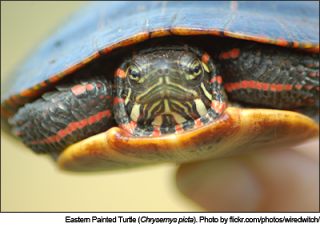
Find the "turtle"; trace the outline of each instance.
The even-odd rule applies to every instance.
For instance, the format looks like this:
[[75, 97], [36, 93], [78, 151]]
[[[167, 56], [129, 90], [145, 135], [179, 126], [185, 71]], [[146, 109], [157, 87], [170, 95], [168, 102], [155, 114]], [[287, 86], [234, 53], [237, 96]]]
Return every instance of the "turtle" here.
[[314, 3], [294, 2], [288, 8], [288, 3], [250, 2], [101, 2], [88, 5], [77, 12], [31, 55], [27, 61], [15, 71], [6, 85], [1, 104], [1, 114], [13, 127], [13, 133], [27, 146], [37, 153], [49, 153], [61, 169], [72, 171], [100, 171], [127, 168], [164, 162], [182, 163], [216, 157], [274, 145], [293, 145], [318, 136], [319, 128], [317, 121], [319, 106], [319, 31], [318, 8]]

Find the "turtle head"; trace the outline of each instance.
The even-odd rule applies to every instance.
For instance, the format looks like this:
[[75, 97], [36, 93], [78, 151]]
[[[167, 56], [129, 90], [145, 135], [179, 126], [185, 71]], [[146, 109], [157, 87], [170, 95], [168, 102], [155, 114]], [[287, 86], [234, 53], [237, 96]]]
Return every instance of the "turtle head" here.
[[126, 82], [123, 97], [127, 113], [132, 121], [146, 128], [154, 126], [160, 126], [162, 130], [173, 131], [176, 125], [191, 122], [206, 114], [211, 105], [212, 94], [210, 92], [210, 81], [209, 70], [205, 64], [192, 52], [168, 50], [157, 51], [137, 56], [131, 60], [126, 70]]

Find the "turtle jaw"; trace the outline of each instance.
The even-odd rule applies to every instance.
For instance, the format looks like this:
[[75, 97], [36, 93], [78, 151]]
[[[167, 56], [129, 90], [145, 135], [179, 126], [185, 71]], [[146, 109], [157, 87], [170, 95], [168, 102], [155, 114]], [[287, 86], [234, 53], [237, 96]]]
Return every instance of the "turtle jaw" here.
[[152, 104], [160, 100], [174, 100], [184, 102], [195, 100], [195, 99], [200, 98], [199, 93], [197, 89], [191, 89], [184, 86], [180, 84], [176, 84], [172, 82], [170, 82], [170, 77], [166, 76], [162, 76], [164, 77], [159, 77], [158, 83], [148, 88], [143, 92], [140, 94], [135, 96], [135, 101], [139, 104]]
[[[165, 130], [174, 130], [175, 126], [194, 121], [207, 113], [208, 108], [211, 106], [210, 100], [199, 90], [200, 87], [189, 88], [179, 83], [175, 83], [171, 81], [169, 76], [162, 76], [158, 78], [157, 83], [143, 91], [135, 94], [130, 90], [127, 99], [124, 101], [127, 102], [127, 112], [132, 121], [139, 124], [147, 130], [149, 125], [160, 127]], [[128, 100], [129, 96], [132, 99]]]
[[142, 90], [134, 90], [129, 88], [124, 100], [126, 107], [126, 111], [131, 121], [140, 126], [139, 131], [131, 133], [138, 136], [150, 136], [158, 134], [156, 133], [148, 133], [147, 130], [161, 130], [160, 135], [177, 132], [177, 126], [184, 126], [184, 130], [191, 128], [195, 121], [201, 117], [206, 115], [211, 105], [212, 96], [207, 91], [203, 83], [198, 85], [194, 84], [185, 85], [180, 82], [174, 82], [171, 76], [159, 76], [155, 82]]
[[182, 101], [179, 99], [175, 99], [167, 97], [164, 97], [153, 102], [147, 104], [143, 104], [135, 103], [130, 113], [130, 117], [134, 122], [139, 123], [146, 124], [151, 123], [152, 125], [159, 126], [170, 127], [187, 122], [189, 120], [194, 120], [199, 118], [207, 113], [207, 107], [199, 97], [189, 100]]

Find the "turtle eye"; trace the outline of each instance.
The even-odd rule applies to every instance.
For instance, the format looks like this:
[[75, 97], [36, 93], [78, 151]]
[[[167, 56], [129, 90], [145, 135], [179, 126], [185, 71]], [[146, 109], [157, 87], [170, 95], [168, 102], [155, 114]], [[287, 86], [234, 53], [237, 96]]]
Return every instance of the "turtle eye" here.
[[135, 66], [131, 65], [133, 66], [130, 66], [127, 70], [127, 75], [128, 77], [131, 81], [132, 82], [136, 84], [137, 83], [139, 83], [140, 77], [140, 73], [139, 69]]
[[202, 71], [202, 67], [200, 61], [197, 59], [193, 61], [190, 66], [190, 74], [188, 76], [188, 80], [194, 80], [198, 78], [200, 75], [201, 77]]

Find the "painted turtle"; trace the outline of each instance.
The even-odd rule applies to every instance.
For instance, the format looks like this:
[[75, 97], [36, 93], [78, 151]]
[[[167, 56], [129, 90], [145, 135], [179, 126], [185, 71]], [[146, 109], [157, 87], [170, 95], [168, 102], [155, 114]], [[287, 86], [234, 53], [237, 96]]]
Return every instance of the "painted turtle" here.
[[303, 114], [284, 110], [276, 110], [270, 108], [297, 110], [315, 118], [318, 112], [319, 70], [319, 36], [318, 7], [310, 3], [294, 3], [289, 7], [284, 7], [288, 3], [248, 2], [194, 2], [142, 3], [130, 2], [126, 3], [95, 3], [79, 11], [52, 37], [42, 45], [14, 75], [15, 81], [11, 79], [2, 98], [1, 113], [14, 127], [14, 133], [28, 146], [36, 152], [51, 153], [61, 168], [74, 171], [97, 171], [129, 167], [169, 161], [182, 162], [198, 160], [270, 145], [284, 145], [295, 144], [318, 135], [319, 125]]

